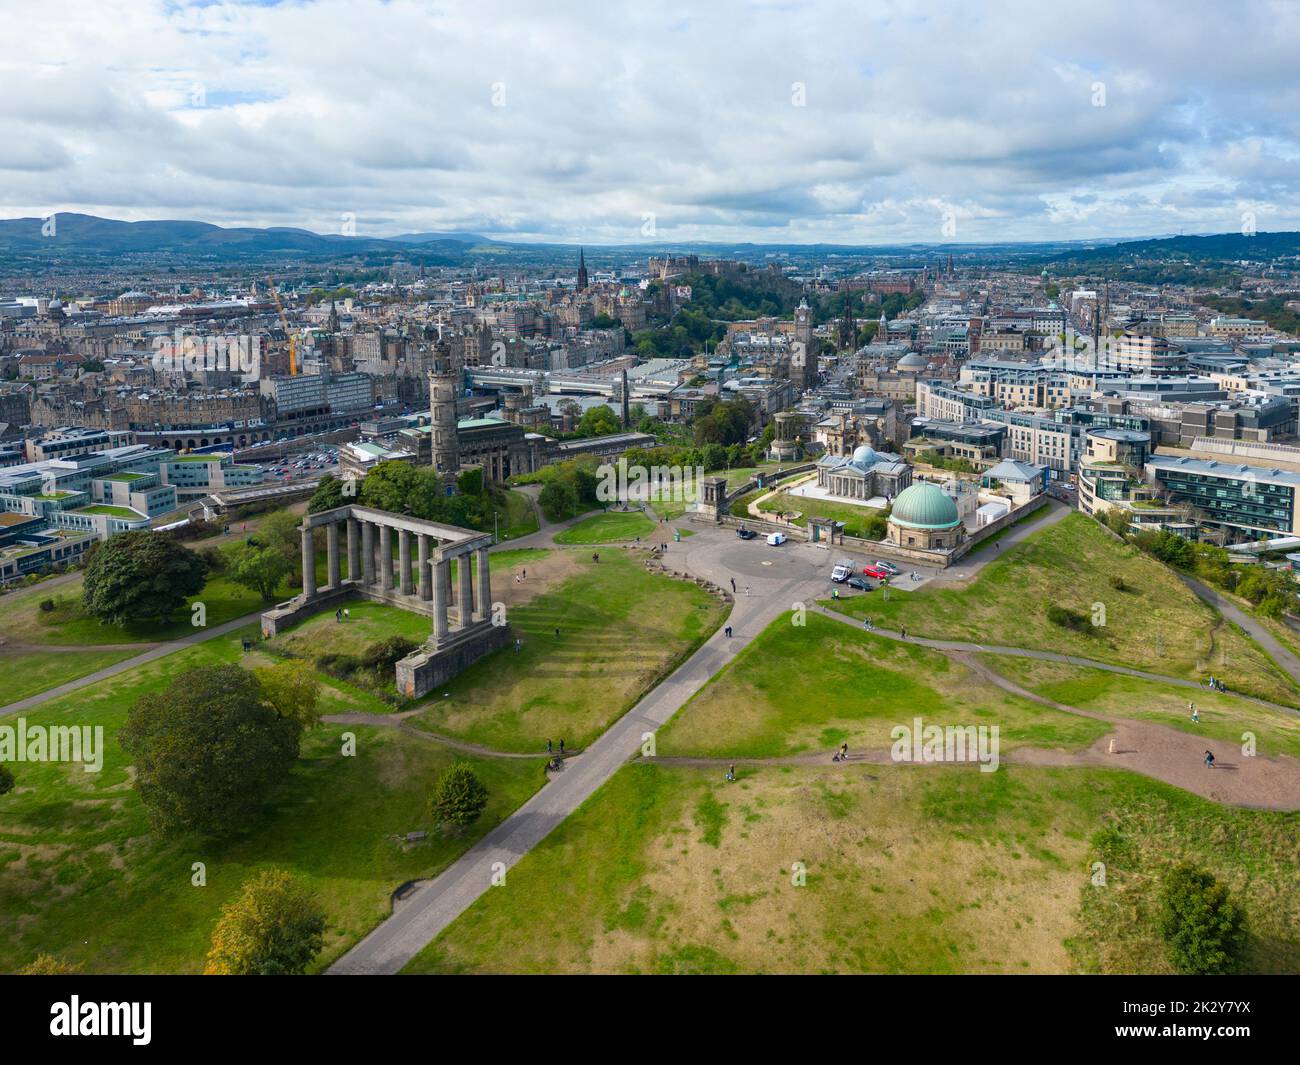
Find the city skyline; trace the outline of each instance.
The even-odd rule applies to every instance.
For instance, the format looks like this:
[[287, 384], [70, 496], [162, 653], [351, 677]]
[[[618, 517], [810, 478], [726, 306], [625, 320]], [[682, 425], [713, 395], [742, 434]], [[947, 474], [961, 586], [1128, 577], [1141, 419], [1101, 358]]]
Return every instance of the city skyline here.
[[512, 242], [605, 245], [705, 242], [861, 245], [1085, 240], [1300, 229], [1295, 79], [1286, 46], [1300, 18], [1290, 5], [1242, 4], [1229, 35], [1215, 11], [1107, 2], [1064, 14], [1019, 3], [999, 3], [973, 19], [960, 9], [908, 4], [748, 4], [701, 12], [670, 6], [647, 11], [518, 11], [496, 6], [345, 3], [86, 4], [58, 1], [14, 14], [0, 53], [0, 216], [9, 218], [72, 211], [128, 220], [193, 218], [225, 226], [287, 226], [373, 238], [428, 231], [475, 233]]

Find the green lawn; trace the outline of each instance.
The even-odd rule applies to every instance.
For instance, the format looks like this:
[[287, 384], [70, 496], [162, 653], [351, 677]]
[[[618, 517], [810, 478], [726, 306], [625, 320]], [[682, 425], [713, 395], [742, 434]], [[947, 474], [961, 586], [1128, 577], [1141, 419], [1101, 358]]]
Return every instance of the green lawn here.
[[426, 616], [386, 604], [362, 600], [352, 600], [345, 604], [349, 614], [346, 621], [338, 622], [332, 609], [313, 616], [273, 638], [268, 645], [271, 650], [313, 660], [326, 652], [356, 654], [373, 644], [391, 636], [402, 636], [421, 643], [430, 638], [431, 620]]
[[[1116, 770], [1004, 767], [996, 773], [887, 766], [741, 769], [738, 782], [725, 783], [719, 770], [668, 767], [639, 762], [624, 768], [508, 873], [507, 886], [487, 892], [410, 964], [408, 973], [938, 973], [1169, 972], [1153, 927], [1161, 874], [1184, 855], [1206, 866], [1244, 900], [1250, 915], [1249, 970], [1261, 972], [1300, 972], [1300, 897], [1294, 890], [1294, 857], [1300, 846], [1300, 815], [1224, 808], [1146, 778]], [[1092, 840], [1105, 827], [1108, 889], [1089, 886], [1090, 863], [1100, 852]], [[803, 863], [804, 883], [795, 884], [796, 863]]]
[[607, 553], [597, 565], [583, 553], [573, 552], [574, 575], [525, 604], [509, 608], [508, 619], [523, 646], [506, 648], [471, 666], [434, 695], [411, 724], [505, 751], [543, 750], [547, 738], [576, 747], [591, 742], [718, 627], [726, 610], [721, 602], [694, 584], [648, 573], [638, 561], [621, 552]]
[[608, 512], [592, 516], [555, 535], [555, 542], [561, 544], [600, 544], [630, 540], [648, 535], [655, 530], [656, 524], [639, 511], [627, 512]]
[[0, 706], [11, 703], [98, 671], [134, 655], [136, 651], [116, 651], [54, 652], [48, 653], [18, 653], [10, 655], [0, 655], [0, 665], [5, 677], [4, 691], [0, 696]]
[[[1227, 744], [1240, 745], [1244, 731], [1256, 734], [1259, 755], [1283, 753], [1300, 759], [1300, 718], [1233, 695], [1155, 682], [1101, 670], [1010, 656], [982, 655], [992, 668], [1026, 689], [1064, 704], [1126, 718], [1154, 721]], [[1196, 725], [1190, 720], [1189, 702], [1195, 703], [1201, 720]]]
[[[271, 603], [220, 575], [212, 577], [201, 592], [176, 611], [170, 623], [165, 624], [149, 621], [118, 625], [104, 624], [86, 614], [82, 606], [82, 577], [78, 575], [68, 583], [46, 590], [39, 585], [0, 599], [0, 631], [17, 640], [39, 644], [83, 645], [141, 642], [159, 642], [181, 638], [197, 631], [192, 624], [191, 604], [202, 602], [206, 609], [206, 626], [212, 627], [245, 615], [266, 609]], [[40, 610], [40, 603], [47, 598], [54, 600], [55, 610]], [[278, 599], [290, 597], [295, 591], [286, 585], [280, 589]]]
[[853, 749], [890, 747], [890, 729], [920, 716], [930, 723], [945, 725], [998, 725], [1003, 749], [1024, 746], [1077, 748], [1088, 746], [1108, 730], [1104, 724], [1062, 712], [1008, 694], [937, 652], [877, 637], [813, 613], [798, 627], [787, 616], [774, 621], [722, 672], [714, 678], [658, 734], [658, 754], [717, 757], [779, 757], [820, 749], [829, 752], [844, 741]]
[[809, 517], [822, 517], [843, 522], [845, 535], [859, 537], [868, 537], [868, 522], [883, 517], [884, 511], [869, 507], [842, 503], [809, 497], [797, 496], [784, 492], [777, 492], [759, 504], [759, 509], [766, 513], [800, 513], [792, 522], [800, 527], [806, 527]]
[[[1212, 673], [1233, 688], [1277, 702], [1300, 703], [1300, 690], [1257, 647], [1196, 598], [1169, 569], [1132, 546], [1119, 543], [1088, 516], [1074, 513], [990, 558], [975, 580], [964, 586], [938, 584], [910, 590], [903, 581], [887, 598], [879, 592], [825, 604], [855, 618], [870, 614], [877, 626], [894, 629], [903, 624], [914, 635], [1055, 651], [1181, 677], [1202, 678]], [[1047, 614], [1050, 606], [1066, 607], [1087, 620], [1079, 631], [1051, 622]], [[1112, 577], [1123, 582], [1122, 590], [1112, 586]]]
[[499, 540], [515, 539], [539, 531], [539, 525], [536, 514], [528, 496], [521, 492], [509, 490], [503, 490], [499, 493], [493, 493], [493, 505], [498, 518], [497, 531]]
[[[436, 874], [543, 784], [538, 762], [470, 759], [491, 793], [486, 814], [461, 838], [433, 832], [427, 841], [403, 847], [389, 837], [432, 827], [425, 808], [432, 782], [455, 755], [439, 744], [389, 729], [321, 725], [305, 738], [302, 756], [260, 820], [234, 839], [217, 843], [198, 838], [159, 840], [153, 834], [129, 781], [127, 759], [115, 739], [129, 706], [142, 692], [159, 690], [184, 666], [239, 660], [239, 633], [165, 657], [26, 714], [29, 724], [104, 725], [107, 756], [102, 774], [88, 774], [80, 767], [48, 763], [16, 765], [17, 790], [0, 798], [0, 971], [14, 971], [41, 952], [51, 952], [95, 972], [200, 972], [220, 906], [232, 898], [247, 877], [268, 866], [285, 867], [312, 885], [328, 915], [327, 945], [320, 964], [337, 956], [388, 913], [388, 894], [404, 881]], [[326, 713], [358, 707], [358, 694], [332, 682], [325, 699]], [[357, 735], [357, 756], [340, 756], [344, 730]], [[206, 864], [207, 887], [191, 887], [193, 862]]]

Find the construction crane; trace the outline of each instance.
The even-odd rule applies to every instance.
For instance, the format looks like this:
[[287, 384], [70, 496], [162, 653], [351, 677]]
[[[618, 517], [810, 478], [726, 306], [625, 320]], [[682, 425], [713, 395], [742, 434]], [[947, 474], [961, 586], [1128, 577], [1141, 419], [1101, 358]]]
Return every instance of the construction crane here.
[[296, 338], [290, 330], [286, 315], [272, 277], [268, 277], [267, 281], [285, 333], [288, 339], [289, 347], [289, 364], [291, 376], [297, 376]]

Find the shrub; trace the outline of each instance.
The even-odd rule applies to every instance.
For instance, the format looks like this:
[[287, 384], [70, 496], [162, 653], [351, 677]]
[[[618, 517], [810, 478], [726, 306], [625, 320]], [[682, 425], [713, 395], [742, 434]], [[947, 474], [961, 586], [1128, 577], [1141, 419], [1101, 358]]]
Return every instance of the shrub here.
[[1089, 617], [1081, 613], [1059, 605], [1052, 604], [1047, 607], [1047, 618], [1051, 623], [1076, 632], [1087, 634], [1093, 632]]
[[1232, 900], [1226, 887], [1217, 883], [1213, 875], [1188, 863], [1182, 863], [1171, 870], [1165, 877], [1161, 892], [1160, 934], [1166, 943], [1170, 962], [1178, 972], [1191, 975], [1214, 975], [1231, 973], [1240, 967], [1246, 942], [1245, 913]]
[[360, 667], [369, 669], [393, 668], [396, 662], [405, 657], [420, 646], [415, 641], [399, 635], [394, 635], [372, 644], [363, 651], [360, 657]]
[[487, 802], [488, 792], [469, 764], [464, 762], [452, 763], [439, 779], [430, 800], [431, 813], [437, 822], [462, 828], [471, 824], [479, 817]]
[[1122, 576], [1113, 573], [1109, 578], [1109, 583], [1111, 587], [1119, 591], [1128, 591], [1130, 586], [1126, 584]]
[[39, 607], [42, 612], [53, 612], [56, 607], [55, 601], [51, 597], [40, 601]]

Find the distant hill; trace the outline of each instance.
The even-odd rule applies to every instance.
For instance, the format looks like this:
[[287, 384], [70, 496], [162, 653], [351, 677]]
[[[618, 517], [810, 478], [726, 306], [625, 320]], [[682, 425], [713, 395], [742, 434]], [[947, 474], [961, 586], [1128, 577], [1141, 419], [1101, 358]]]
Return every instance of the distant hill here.
[[1196, 236], [1178, 236], [1128, 241], [1098, 248], [1074, 251], [1056, 258], [1081, 263], [1124, 263], [1139, 260], [1168, 260], [1200, 262], [1266, 261], [1289, 256], [1300, 256], [1300, 232], [1261, 232], [1251, 236], [1234, 233]]
[[55, 261], [76, 257], [112, 257], [135, 254], [170, 256], [187, 260], [243, 261], [279, 257], [334, 259], [344, 256], [373, 254], [393, 259], [418, 242], [421, 261], [430, 261], [429, 255], [441, 255], [448, 263], [460, 262], [467, 245], [464, 235], [454, 239], [437, 234], [422, 234], [420, 241], [403, 243], [375, 238], [324, 235], [297, 228], [226, 228], [198, 221], [164, 220], [128, 222], [69, 212], [55, 214], [53, 235], [43, 233], [44, 220], [37, 218], [0, 220], [0, 256]]
[[398, 235], [387, 239], [397, 243], [420, 244], [442, 241], [460, 242], [470, 244], [496, 243], [490, 239], [479, 235], [454, 232], [424, 232]]

